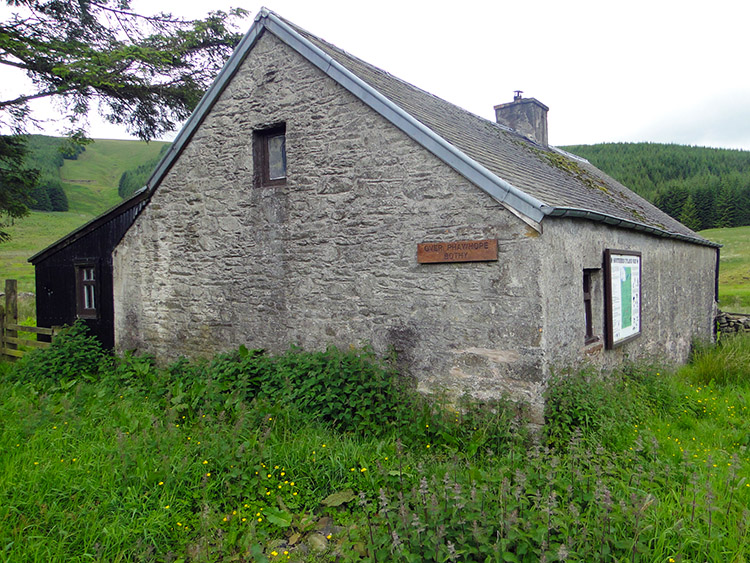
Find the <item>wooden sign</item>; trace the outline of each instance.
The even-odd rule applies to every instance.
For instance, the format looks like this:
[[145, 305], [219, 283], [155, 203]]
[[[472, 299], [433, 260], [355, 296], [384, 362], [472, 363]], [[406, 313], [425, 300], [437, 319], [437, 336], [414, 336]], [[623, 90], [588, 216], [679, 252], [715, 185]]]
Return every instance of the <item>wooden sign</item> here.
[[449, 263], [460, 262], [493, 261], [498, 260], [498, 252], [497, 239], [484, 239], [486, 240], [419, 243], [417, 247], [417, 257], [418, 263]]

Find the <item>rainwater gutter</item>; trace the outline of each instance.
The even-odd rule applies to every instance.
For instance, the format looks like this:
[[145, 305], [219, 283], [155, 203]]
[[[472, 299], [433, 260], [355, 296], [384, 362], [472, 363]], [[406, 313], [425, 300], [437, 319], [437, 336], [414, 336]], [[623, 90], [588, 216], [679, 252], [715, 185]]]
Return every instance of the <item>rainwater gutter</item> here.
[[555, 217], [580, 218], [638, 231], [664, 238], [670, 238], [710, 247], [719, 248], [723, 245], [698, 237], [694, 237], [661, 229], [642, 223], [614, 217], [609, 215], [584, 209], [561, 207], [556, 207], [544, 206], [543, 211], [547, 217]]

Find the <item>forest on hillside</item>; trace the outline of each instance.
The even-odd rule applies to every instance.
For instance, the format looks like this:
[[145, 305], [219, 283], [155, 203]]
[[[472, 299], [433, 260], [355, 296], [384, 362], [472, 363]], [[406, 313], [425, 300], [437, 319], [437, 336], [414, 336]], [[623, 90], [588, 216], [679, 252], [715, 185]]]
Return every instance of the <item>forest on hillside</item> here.
[[64, 159], [75, 160], [85, 149], [85, 145], [75, 144], [64, 138], [39, 135], [28, 135], [27, 140], [28, 152], [26, 158], [26, 167], [39, 170], [39, 179], [31, 194], [32, 200], [30, 207], [35, 210], [46, 211], [67, 211], [69, 206], [67, 198], [60, 179], [59, 169], [63, 164]]
[[160, 151], [157, 157], [134, 168], [126, 171], [121, 175], [118, 187], [118, 193], [122, 199], [126, 199], [145, 185], [157, 165], [169, 148], [170, 145], [164, 145]]
[[750, 151], [720, 149], [656, 143], [605, 143], [594, 145], [580, 145], [559, 147], [587, 160], [693, 230], [723, 227], [733, 227], [750, 225]]

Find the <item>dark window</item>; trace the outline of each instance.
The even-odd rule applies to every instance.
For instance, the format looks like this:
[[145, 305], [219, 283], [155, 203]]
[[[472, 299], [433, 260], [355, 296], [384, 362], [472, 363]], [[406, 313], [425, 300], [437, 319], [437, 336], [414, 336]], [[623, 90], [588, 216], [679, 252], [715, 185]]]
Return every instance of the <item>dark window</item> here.
[[256, 132], [255, 137], [255, 162], [257, 183], [262, 186], [280, 185], [286, 183], [286, 156], [285, 125], [275, 127]]
[[594, 333], [592, 309], [592, 296], [593, 292], [592, 275], [597, 270], [584, 270], [583, 275], [583, 294], [585, 323], [585, 343], [588, 344], [597, 341], [598, 337]]
[[94, 265], [87, 264], [85, 265], [80, 265], [76, 267], [77, 287], [77, 315], [81, 318], [97, 318], [98, 296], [98, 291], [96, 269]]

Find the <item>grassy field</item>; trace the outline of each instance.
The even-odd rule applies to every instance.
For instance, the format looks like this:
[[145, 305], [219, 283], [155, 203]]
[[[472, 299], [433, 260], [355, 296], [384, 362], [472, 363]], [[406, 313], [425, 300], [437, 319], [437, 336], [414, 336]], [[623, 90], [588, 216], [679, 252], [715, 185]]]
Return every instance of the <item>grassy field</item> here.
[[449, 562], [746, 562], [750, 556], [750, 337], [699, 350], [697, 362], [674, 374], [653, 365], [634, 365], [609, 376], [577, 371], [553, 382], [548, 395], [546, 426], [535, 439], [528, 432], [518, 407], [502, 402], [484, 406], [465, 401], [458, 409], [425, 401], [399, 385], [398, 376], [366, 352], [291, 353], [273, 358], [243, 349], [202, 364], [178, 363], [159, 369], [147, 358], [108, 359], [80, 334], [58, 339], [52, 349], [12, 366], [0, 363], [0, 560], [32, 562], [126, 561], [210, 562], [220, 561], [287, 562]]
[[10, 242], [0, 245], [0, 279], [15, 278], [19, 283], [19, 292], [35, 292], [33, 266], [27, 262], [28, 258], [121, 201], [117, 192], [119, 179], [123, 172], [155, 157], [165, 143], [156, 142], [148, 143], [132, 141], [98, 140], [88, 146], [77, 160], [65, 160], [60, 174], [69, 202], [69, 212], [45, 212], [33, 211], [26, 217], [16, 221], [8, 230], [13, 237]]
[[750, 313], [750, 226], [733, 228], [711, 229], [700, 232], [705, 238], [723, 245], [720, 256], [719, 297], [721, 309], [728, 312]]

